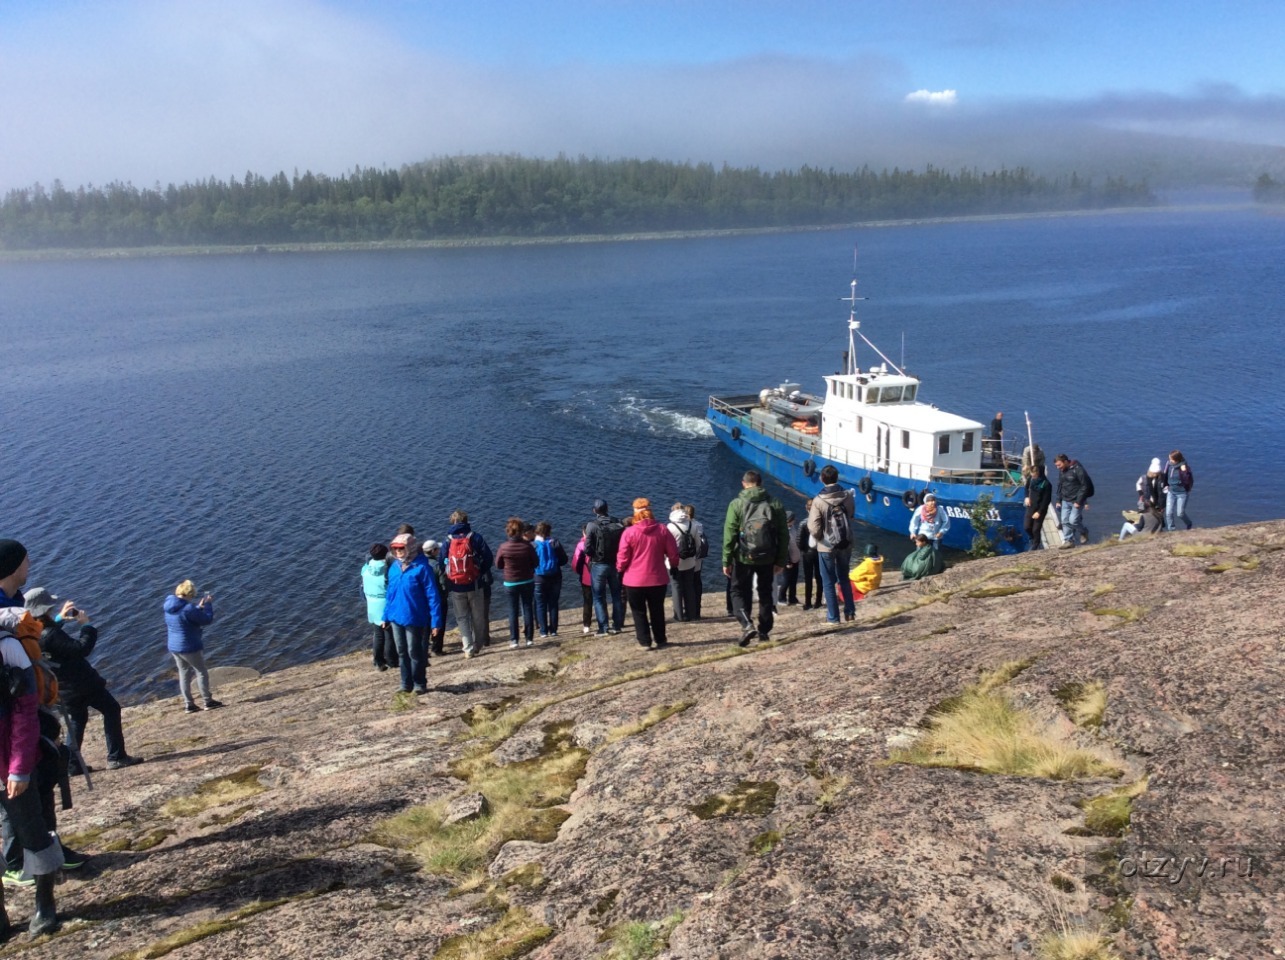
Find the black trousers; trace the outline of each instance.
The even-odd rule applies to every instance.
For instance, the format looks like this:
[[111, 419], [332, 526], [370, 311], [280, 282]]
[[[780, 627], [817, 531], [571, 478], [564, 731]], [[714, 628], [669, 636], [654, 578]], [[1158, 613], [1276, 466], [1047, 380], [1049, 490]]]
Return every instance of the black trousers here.
[[654, 640], [657, 647], [666, 645], [665, 599], [668, 589], [666, 584], [654, 586], [634, 587], [625, 587], [628, 605], [632, 613], [637, 642], [644, 647], [649, 647]]
[[62, 698], [68, 714], [69, 723], [78, 752], [82, 746], [90, 707], [102, 714], [108, 761], [122, 760], [127, 754], [123, 736], [120, 704], [104, 686], [78, 695]]
[[[818, 606], [824, 603], [824, 596], [820, 573], [818, 551], [814, 549], [802, 551], [802, 560], [801, 564], [805, 594], [805, 604]], [[815, 604], [813, 588], [815, 582]]]
[[757, 592], [758, 606], [757, 629], [761, 637], [769, 634], [774, 624], [774, 568], [773, 564], [749, 565], [734, 562], [732, 567], [731, 588], [732, 613], [745, 629], [753, 625], [752, 613], [754, 596]]

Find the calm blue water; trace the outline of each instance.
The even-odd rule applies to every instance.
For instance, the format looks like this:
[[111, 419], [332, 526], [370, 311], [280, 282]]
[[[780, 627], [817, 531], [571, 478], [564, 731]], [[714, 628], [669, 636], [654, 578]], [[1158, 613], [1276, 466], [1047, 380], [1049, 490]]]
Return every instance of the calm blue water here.
[[[441, 536], [452, 508], [465, 507], [494, 544], [507, 515], [549, 519], [570, 547], [596, 495], [622, 513], [633, 496], [690, 501], [715, 530], [743, 466], [713, 441], [701, 418], [709, 392], [745, 392], [794, 378], [817, 390], [844, 348], [852, 245], [859, 243], [863, 330], [894, 357], [924, 379], [923, 399], [985, 422], [1002, 409], [1012, 432], [1028, 409], [1047, 452], [1069, 451], [1092, 471], [1098, 492], [1088, 519], [1095, 535], [1113, 531], [1149, 458], [1182, 447], [1197, 475], [1189, 512], [1199, 525], [1236, 523], [1285, 514], [1271, 480], [1285, 433], [1280, 304], [1285, 303], [1285, 220], [1242, 211], [943, 224], [758, 237], [525, 248], [0, 264], [0, 329], [10, 362], [3, 393], [3, 536], [19, 537], [34, 552], [31, 583], [77, 599], [102, 627], [97, 665], [127, 699], [174, 694], [159, 605], [174, 583], [189, 576], [218, 597], [219, 622], [206, 633], [210, 662], [268, 670], [356, 649], [367, 640], [357, 574], [366, 546], [409, 520], [421, 534]], [[880, 535], [895, 557], [900, 539]]]

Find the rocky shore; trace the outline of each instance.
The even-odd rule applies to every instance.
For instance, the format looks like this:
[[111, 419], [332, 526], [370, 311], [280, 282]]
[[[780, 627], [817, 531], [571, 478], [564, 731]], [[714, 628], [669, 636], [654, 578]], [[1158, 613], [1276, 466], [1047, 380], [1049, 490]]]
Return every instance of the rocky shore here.
[[[501, 644], [466, 662], [453, 635], [430, 669], [428, 696], [397, 695], [395, 674], [375, 672], [365, 652], [259, 677], [244, 671], [217, 679], [224, 710], [186, 716], [177, 698], [126, 709], [127, 741], [145, 765], [95, 774], [92, 793], [76, 780], [76, 808], [61, 814], [64, 837], [94, 857], [57, 887], [63, 930], [34, 944], [19, 935], [0, 954], [35, 957], [510, 958], [784, 958], [1077, 956], [1049, 952], [1079, 936], [1099, 958], [1267, 957], [1285, 955], [1285, 817], [1285, 682], [1279, 626], [1285, 618], [1285, 520], [965, 563], [932, 580], [889, 586], [860, 607], [857, 625], [827, 626], [815, 611], [786, 608], [770, 643], [740, 651], [727, 618], [672, 626], [670, 649], [645, 653], [627, 633], [605, 640], [580, 637], [579, 618], [564, 611], [562, 638], [516, 652]], [[1073, 757], [1051, 776], [995, 772], [923, 744], [977, 702]], [[32, 893], [6, 889], [10, 917], [25, 924]], [[86, 759], [102, 770], [101, 727], [91, 719]], [[1007, 756], [1016, 771], [1040, 749]], [[719, 595], [706, 597], [706, 613], [722, 614]]]

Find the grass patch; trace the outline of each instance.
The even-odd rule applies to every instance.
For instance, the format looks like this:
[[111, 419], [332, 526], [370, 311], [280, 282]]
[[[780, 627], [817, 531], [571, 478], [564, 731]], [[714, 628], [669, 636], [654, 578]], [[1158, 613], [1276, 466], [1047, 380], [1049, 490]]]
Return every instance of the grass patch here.
[[1107, 704], [1107, 696], [1104, 685], [1099, 681], [1093, 681], [1088, 683], [1070, 682], [1054, 690], [1054, 696], [1062, 705], [1073, 722], [1081, 728], [1095, 730], [1100, 728], [1104, 718]]
[[1113, 592], [1117, 588], [1112, 584], [1104, 584], [1095, 588], [1090, 595], [1090, 599], [1095, 599]]
[[782, 834], [777, 831], [766, 831], [753, 837], [748, 846], [749, 853], [756, 855], [764, 855], [772, 851], [782, 841]]
[[1110, 940], [1101, 929], [1074, 928], [1066, 926], [1058, 931], [1048, 934], [1039, 941], [1035, 954], [1041, 960], [1119, 960], [1119, 956], [1111, 946]]
[[129, 842], [128, 849], [138, 852], [149, 850], [159, 845], [170, 836], [174, 835], [175, 831], [167, 828], [158, 828], [141, 837]]
[[537, 921], [525, 910], [514, 908], [509, 910], [495, 923], [481, 930], [449, 938], [443, 942], [433, 956], [434, 960], [514, 960], [529, 953], [552, 936], [554, 932], [552, 928]]
[[668, 942], [673, 931], [685, 918], [684, 911], [675, 911], [663, 920], [652, 922], [635, 921], [620, 925], [612, 932], [612, 945], [604, 960], [648, 960], [657, 956], [668, 947]]
[[1240, 562], [1233, 562], [1218, 564], [1206, 568], [1206, 573], [1220, 573], [1236, 569], [1251, 571], [1258, 569], [1260, 565], [1260, 559], [1251, 555], [1238, 558]]
[[1138, 621], [1148, 612], [1148, 608], [1139, 606], [1131, 606], [1115, 608], [1092, 608], [1089, 612], [1097, 616], [1109, 616], [1118, 618], [1124, 623], [1132, 623]]
[[171, 800], [161, 806], [159, 811], [164, 815], [176, 818], [195, 816], [211, 808], [243, 800], [267, 790], [258, 780], [261, 765], [252, 765], [241, 769], [231, 774], [202, 783], [193, 794]]
[[225, 917], [207, 921], [188, 927], [144, 948], [117, 955], [113, 960], [155, 960], [183, 947], [223, 932], [240, 927], [246, 919], [290, 902], [318, 896], [319, 891], [309, 891], [296, 896], [267, 901], [255, 901], [240, 908]]
[[923, 734], [913, 746], [891, 752], [891, 762], [931, 767], [950, 767], [987, 773], [1046, 778], [1060, 780], [1120, 775], [1119, 769], [1103, 756], [1074, 745], [1049, 727], [1041, 725], [1031, 713], [1015, 706], [997, 689], [1030, 665], [1030, 661], [1013, 661], [983, 676], [978, 684], [939, 704], [925, 718]]
[[389, 710], [394, 713], [400, 713], [409, 711], [415, 709], [417, 705], [417, 696], [412, 692], [398, 690], [393, 695], [389, 706]]
[[1120, 836], [1129, 828], [1133, 800], [1147, 790], [1148, 778], [1144, 778], [1134, 783], [1118, 788], [1106, 794], [1087, 799], [1080, 804], [1085, 813], [1085, 826], [1084, 833], [1094, 836]]
[[473, 728], [487, 724], [494, 720], [521, 701], [521, 697], [514, 695], [495, 701], [477, 705], [469, 708], [461, 715], [461, 719], [468, 727]]
[[695, 701], [681, 701], [673, 704], [661, 705], [652, 708], [645, 717], [635, 723], [623, 725], [612, 729], [606, 734], [605, 744], [611, 744], [623, 739], [642, 733], [659, 723], [690, 708], [694, 705]]
[[1039, 589], [1038, 587], [1018, 585], [1010, 585], [985, 588], [980, 588], [966, 592], [964, 596], [971, 599], [982, 599], [1009, 596]]
[[1208, 544], [1192, 544], [1184, 543], [1175, 545], [1171, 550], [1172, 556], [1185, 557], [1208, 557], [1227, 550], [1227, 546]]
[[1050, 882], [1053, 887], [1063, 893], [1070, 894], [1077, 892], [1078, 888], [1074, 880], [1064, 874], [1058, 873], [1054, 873], [1050, 878]]
[[765, 816], [774, 809], [779, 786], [774, 782], [741, 781], [733, 790], [726, 793], [712, 795], [700, 803], [689, 808], [699, 819], [708, 819], [738, 815]]
[[846, 775], [827, 775], [820, 778], [820, 790], [816, 802], [817, 806], [823, 811], [827, 811], [833, 808], [838, 799], [851, 783], [851, 778]]

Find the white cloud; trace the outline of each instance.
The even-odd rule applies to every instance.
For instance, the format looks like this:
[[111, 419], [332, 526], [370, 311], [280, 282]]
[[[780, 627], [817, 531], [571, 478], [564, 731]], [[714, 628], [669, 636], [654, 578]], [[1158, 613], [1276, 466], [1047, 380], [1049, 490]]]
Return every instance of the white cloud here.
[[957, 102], [957, 91], [952, 89], [937, 91], [930, 91], [925, 88], [906, 94], [905, 101], [911, 103], [924, 103], [937, 106], [951, 106]]

